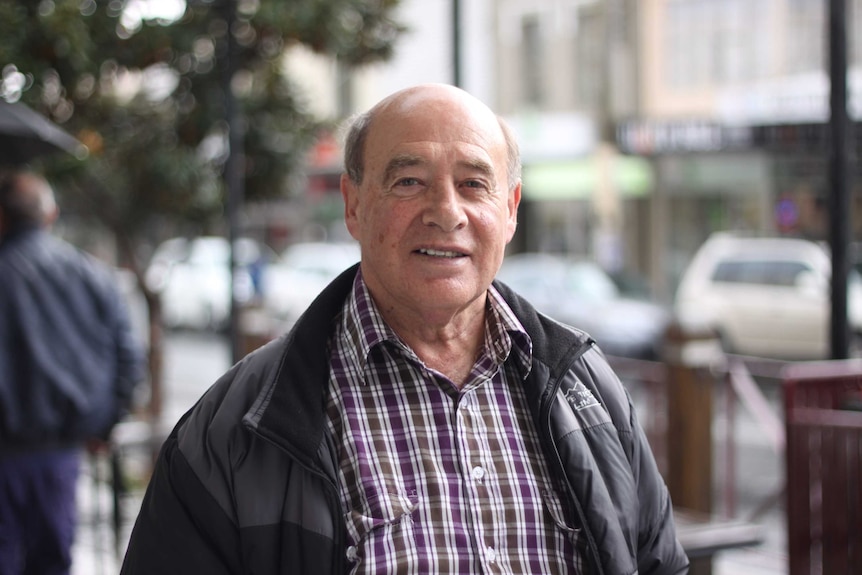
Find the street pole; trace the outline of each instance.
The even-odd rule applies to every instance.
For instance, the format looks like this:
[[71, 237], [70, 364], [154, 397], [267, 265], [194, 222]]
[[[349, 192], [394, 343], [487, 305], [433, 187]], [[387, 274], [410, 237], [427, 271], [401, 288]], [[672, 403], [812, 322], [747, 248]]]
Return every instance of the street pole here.
[[233, 362], [237, 361], [243, 356], [240, 318], [240, 309], [235, 291], [235, 275], [237, 266], [236, 245], [241, 233], [240, 226], [240, 215], [244, 198], [244, 149], [243, 145], [244, 137], [243, 120], [232, 87], [232, 80], [237, 70], [238, 64], [237, 46], [233, 34], [233, 28], [236, 18], [235, 0], [225, 0], [226, 37], [225, 46], [225, 61], [223, 77], [223, 88], [226, 120], [228, 127], [229, 151], [225, 167], [224, 179], [226, 194], [226, 206], [229, 231], [230, 253], [229, 265], [231, 282], [231, 298], [229, 336]]
[[452, 54], [453, 76], [453, 85], [459, 87], [462, 85], [461, 58], [462, 47], [461, 30], [461, 20], [460, 16], [461, 8], [461, 4], [460, 0], [452, 0]]
[[829, 215], [832, 268], [831, 297], [831, 319], [830, 330], [832, 359], [845, 359], [849, 357], [850, 337], [847, 296], [849, 265], [849, 248], [851, 240], [851, 206], [848, 185], [849, 145], [848, 129], [849, 121], [847, 106], [847, 48], [846, 25], [846, 0], [829, 0], [828, 36], [829, 40], [830, 104], [830, 132], [831, 146], [829, 162], [830, 207]]

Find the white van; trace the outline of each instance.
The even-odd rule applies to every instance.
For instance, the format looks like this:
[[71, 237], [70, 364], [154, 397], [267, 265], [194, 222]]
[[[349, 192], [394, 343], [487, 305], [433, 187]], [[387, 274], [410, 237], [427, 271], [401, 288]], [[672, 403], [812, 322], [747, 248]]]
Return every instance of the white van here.
[[[710, 327], [716, 330], [726, 350], [733, 353], [783, 359], [822, 359], [830, 356], [830, 292], [831, 260], [828, 251], [817, 243], [805, 239], [749, 237], [722, 232], [710, 237], [697, 252], [683, 276], [676, 293], [674, 307], [677, 320], [684, 326]], [[854, 335], [862, 333], [862, 279], [855, 270], [851, 270], [848, 287], [848, 319]]]

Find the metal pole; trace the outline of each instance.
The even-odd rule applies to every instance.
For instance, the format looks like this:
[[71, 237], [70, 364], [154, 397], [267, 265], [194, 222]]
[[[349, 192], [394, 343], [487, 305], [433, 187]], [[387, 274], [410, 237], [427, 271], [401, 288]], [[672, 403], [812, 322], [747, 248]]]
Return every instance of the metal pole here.
[[461, 9], [461, 4], [460, 0], [452, 0], [452, 53], [453, 75], [453, 84], [460, 88], [462, 84], [461, 57], [462, 47], [460, 15]]
[[831, 83], [830, 98], [830, 128], [831, 150], [829, 166], [830, 200], [830, 239], [832, 263], [831, 300], [831, 358], [836, 359], [845, 359], [849, 357], [850, 332], [848, 319], [847, 284], [849, 269], [849, 247], [851, 240], [850, 222], [851, 208], [848, 185], [849, 143], [848, 131], [849, 119], [847, 108], [847, 49], [846, 26], [846, 0], [830, 0], [828, 25], [829, 49], [829, 70]]
[[237, 46], [233, 34], [233, 28], [236, 18], [235, 0], [225, 0], [225, 15], [227, 27], [227, 35], [225, 49], [225, 64], [223, 78], [223, 89], [225, 101], [225, 111], [229, 134], [229, 153], [225, 167], [226, 206], [229, 230], [231, 283], [230, 330], [230, 342], [233, 362], [238, 361], [243, 356], [240, 322], [240, 311], [234, 287], [234, 277], [237, 263], [235, 249], [241, 231], [239, 223], [240, 213], [244, 197], [244, 154], [243, 147], [244, 135], [243, 122], [231, 85], [238, 66]]

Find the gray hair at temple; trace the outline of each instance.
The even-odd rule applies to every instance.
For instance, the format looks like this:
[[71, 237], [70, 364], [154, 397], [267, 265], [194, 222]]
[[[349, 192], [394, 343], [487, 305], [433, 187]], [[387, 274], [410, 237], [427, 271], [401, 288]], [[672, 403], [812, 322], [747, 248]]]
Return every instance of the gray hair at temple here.
[[[372, 110], [354, 115], [347, 121], [348, 128], [344, 142], [344, 168], [350, 180], [357, 184], [361, 184], [363, 175], [365, 141], [374, 115]], [[507, 149], [507, 171], [508, 187], [510, 191], [521, 181], [521, 167], [520, 154], [516, 136], [509, 124], [501, 116], [497, 115], [497, 120], [503, 134]]]

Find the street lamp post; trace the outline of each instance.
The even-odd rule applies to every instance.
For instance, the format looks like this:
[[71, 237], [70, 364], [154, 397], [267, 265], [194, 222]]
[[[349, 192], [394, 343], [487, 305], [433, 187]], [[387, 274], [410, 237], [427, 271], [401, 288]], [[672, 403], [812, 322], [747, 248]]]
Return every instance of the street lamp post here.
[[453, 86], [461, 87], [462, 82], [461, 59], [462, 46], [461, 29], [461, 19], [460, 15], [461, 9], [461, 4], [460, 0], [452, 0], [452, 11], [451, 15], [452, 21], [452, 54], [453, 76]]
[[829, 165], [830, 199], [830, 239], [832, 263], [831, 300], [831, 357], [836, 360], [849, 358], [849, 347], [850, 335], [847, 298], [849, 267], [849, 247], [851, 239], [851, 205], [848, 186], [849, 142], [848, 132], [849, 118], [847, 108], [847, 61], [846, 0], [829, 0], [828, 37], [829, 50], [830, 96], [830, 128], [831, 150]]
[[225, 0], [226, 36], [224, 50], [224, 70], [222, 78], [222, 85], [228, 134], [229, 153], [226, 161], [224, 177], [226, 194], [226, 207], [229, 231], [230, 257], [229, 264], [231, 283], [230, 325], [229, 329], [232, 358], [235, 363], [243, 356], [241, 336], [240, 313], [235, 286], [234, 276], [237, 269], [236, 246], [240, 233], [240, 215], [244, 198], [244, 130], [243, 121], [238, 104], [232, 90], [232, 80], [237, 70], [238, 62], [237, 45], [234, 38], [233, 29], [236, 18], [235, 0]]

